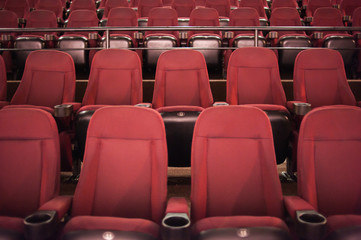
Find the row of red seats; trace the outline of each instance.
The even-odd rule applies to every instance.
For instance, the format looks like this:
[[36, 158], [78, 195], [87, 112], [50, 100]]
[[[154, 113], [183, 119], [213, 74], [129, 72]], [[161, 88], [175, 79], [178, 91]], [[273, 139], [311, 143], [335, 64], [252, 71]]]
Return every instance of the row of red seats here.
[[[80, 159], [84, 151], [87, 128], [91, 117], [96, 110], [106, 105], [133, 105], [142, 103], [142, 77], [141, 64], [137, 53], [128, 50], [108, 49], [100, 51], [95, 55], [90, 74], [87, 88], [82, 103], [73, 103], [75, 91], [75, 73], [73, 61], [69, 55], [62, 52], [45, 50], [32, 52], [29, 56], [22, 80], [16, 92], [9, 105], [5, 102], [1, 102], [6, 108], [27, 106], [31, 107], [38, 106], [54, 114], [62, 108], [68, 108], [68, 116], [75, 121], [75, 128], [70, 124], [65, 125], [74, 133], [64, 136], [66, 142], [75, 133]], [[169, 159], [171, 166], [189, 166], [190, 150], [194, 124], [200, 112], [214, 104], [210, 87], [206, 64], [202, 54], [193, 50], [173, 50], [163, 53], [158, 61], [155, 82], [152, 107], [162, 113], [167, 130]], [[292, 133], [295, 145], [297, 138], [297, 127], [292, 129], [291, 118], [295, 121], [295, 126], [299, 125], [300, 117], [292, 102], [287, 103], [284, 91], [281, 83], [276, 55], [271, 50], [264, 48], [239, 48], [232, 54], [228, 68], [227, 85], [227, 103], [233, 105], [252, 104], [266, 111], [271, 120], [275, 138], [274, 143], [278, 163], [283, 163], [286, 157], [291, 161], [296, 162], [290, 154], [289, 147]], [[294, 80], [294, 99], [296, 103], [302, 102], [311, 104], [312, 108], [328, 105], [358, 105], [346, 79], [341, 55], [336, 50], [320, 49], [310, 49], [300, 53], [296, 60]], [[64, 152], [64, 164], [71, 168], [71, 153], [69, 149]], [[176, 124], [184, 124], [181, 128]], [[61, 130], [68, 130], [65, 126]], [[54, 111], [56, 104], [58, 109]]]
[[[258, 108], [247, 106], [229, 106], [209, 108], [202, 112], [195, 126], [192, 149], [191, 190], [191, 211], [184, 198], [172, 198], [167, 202], [167, 148], [165, 131], [161, 115], [152, 109], [128, 106], [102, 108], [95, 113], [89, 126], [86, 151], [83, 168], [74, 196], [59, 196], [59, 144], [56, 124], [50, 113], [37, 109], [0, 109], [0, 188], [1, 194], [0, 215], [0, 237], [7, 239], [71, 239], [191, 239], [222, 239], [227, 240], [243, 238], [263, 240], [269, 239], [282, 240], [296, 239], [331, 240], [358, 239], [361, 233], [361, 217], [359, 192], [361, 188], [359, 160], [360, 156], [361, 108], [347, 106], [324, 107], [313, 110], [305, 116], [300, 131], [298, 163], [299, 171], [298, 196], [282, 196], [281, 186], [278, 177], [272, 140], [272, 130], [268, 117]], [[68, 213], [71, 217], [64, 225], [61, 221]], [[291, 218], [286, 225], [286, 217]]]

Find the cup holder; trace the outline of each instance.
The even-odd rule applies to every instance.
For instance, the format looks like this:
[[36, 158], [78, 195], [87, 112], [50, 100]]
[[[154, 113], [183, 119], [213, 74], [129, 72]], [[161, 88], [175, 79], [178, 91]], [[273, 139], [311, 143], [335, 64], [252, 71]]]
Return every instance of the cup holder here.
[[62, 104], [54, 106], [54, 116], [57, 117], [70, 117], [72, 115], [73, 109], [73, 105], [69, 104]]
[[317, 240], [322, 238], [324, 234], [327, 221], [327, 219], [321, 214], [315, 211], [311, 210], [308, 210], [304, 211], [298, 211], [296, 212], [297, 220], [297, 227], [300, 238], [301, 239], [308, 240]]
[[56, 231], [56, 226], [58, 222], [57, 215], [56, 211], [39, 211], [28, 216], [24, 219], [25, 231], [25, 239], [28, 240], [45, 240], [52, 239], [53, 236]]
[[307, 114], [311, 109], [311, 104], [307, 103], [293, 103], [294, 112], [296, 115], [303, 116]]
[[183, 213], [168, 213], [165, 217], [162, 222], [162, 239], [178, 240], [186, 240], [190, 239], [190, 220], [187, 214]]

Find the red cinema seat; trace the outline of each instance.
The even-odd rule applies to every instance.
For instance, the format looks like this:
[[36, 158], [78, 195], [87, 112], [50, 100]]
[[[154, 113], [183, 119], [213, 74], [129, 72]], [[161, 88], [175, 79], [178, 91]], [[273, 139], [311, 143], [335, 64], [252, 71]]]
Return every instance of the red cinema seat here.
[[191, 175], [192, 179], [191, 190], [191, 208], [193, 225], [192, 232], [194, 237], [200, 237], [204, 239], [238, 239], [246, 236], [252, 239], [288, 239], [288, 228], [284, 221], [284, 209], [282, 192], [278, 176], [272, 138], [272, 129], [267, 115], [258, 108], [246, 106], [222, 106], [207, 109], [201, 113], [195, 125], [192, 149], [192, 164]]
[[160, 232], [159, 224], [165, 212], [167, 192], [167, 155], [164, 125], [160, 115], [152, 109], [131, 106], [103, 107], [94, 113], [88, 130], [84, 162], [79, 181], [74, 196], [70, 221], [64, 227], [65, 239], [101, 239], [105, 232], [109, 232], [117, 239], [158, 239]]
[[[354, 11], [352, 17], [352, 26], [355, 27], [361, 27], [361, 7], [354, 9]], [[356, 46], [359, 48], [360, 48], [361, 44], [361, 31], [354, 31], [353, 34], [354, 37], [356, 42]], [[356, 54], [357, 62], [358, 64], [356, 68], [356, 72], [359, 74], [361, 71], [361, 53], [360, 49], [359, 49]]]
[[16, 14], [18, 18], [27, 18], [28, 15], [30, 11], [30, 7], [28, 1], [26, 0], [6, 0], [4, 8], [6, 10], [12, 11]]
[[109, 13], [111, 9], [118, 7], [129, 7], [128, 1], [126, 0], [107, 0], [104, 8], [104, 12], [102, 17], [104, 18], [108, 18]]
[[355, 10], [359, 7], [361, 7], [361, 1], [355, 0], [342, 0], [340, 5], [340, 9], [342, 13], [343, 16], [347, 16], [352, 17], [354, 10]]
[[304, 102], [310, 103], [312, 108], [330, 105], [349, 105], [353, 106], [357, 105], [355, 98], [351, 90], [346, 77], [341, 54], [335, 50], [327, 49], [309, 49], [302, 52], [296, 57], [293, 84], [294, 100]]
[[[339, 52], [341, 53], [345, 66], [348, 77], [351, 75], [351, 70], [356, 49], [355, 51], [356, 44], [354, 38], [349, 34], [345, 31], [322, 31], [323, 35], [321, 39], [314, 41], [314, 45], [318, 47], [324, 47], [334, 49], [340, 48]], [[340, 10], [334, 8], [328, 7], [323, 8], [319, 8], [315, 11], [312, 24], [315, 26], [342, 27], [344, 27]]]
[[35, 6], [35, 9], [40, 10], [48, 10], [54, 12], [57, 18], [63, 19], [64, 6], [61, 0], [38, 0]]
[[277, 164], [283, 163], [288, 156], [288, 152], [291, 130], [290, 114], [286, 107], [286, 97], [281, 82], [276, 55], [273, 51], [265, 48], [246, 47], [235, 50], [231, 56], [228, 67], [227, 82], [227, 102], [231, 105], [250, 105], [255, 106], [265, 111], [270, 120], [273, 132], [273, 137], [275, 149]]
[[134, 105], [142, 102], [142, 73], [141, 64], [138, 55], [133, 51], [122, 49], [105, 49], [96, 53], [93, 60], [89, 77], [89, 79], [82, 103], [82, 107], [78, 110], [76, 118], [76, 133], [81, 160], [84, 153], [86, 136], [88, 126], [90, 119], [96, 110], [108, 105]]
[[[220, 31], [188, 31], [188, 45], [191, 47], [206, 48], [210, 48], [203, 50], [198, 50], [203, 54], [206, 61], [208, 70], [210, 71], [220, 71], [222, 68], [221, 60], [223, 51], [218, 49], [211, 49], [214, 48], [218, 48], [222, 46], [222, 36]], [[197, 8], [193, 10], [190, 16], [189, 26], [212, 26], [216, 27], [220, 26], [218, 13], [216, 9], [203, 7], [201, 8]]]
[[[307, 48], [312, 47], [312, 43], [310, 37], [303, 31], [288, 30], [290, 31], [276, 31], [278, 36], [275, 38], [270, 39], [272, 45], [276, 47], [296, 47]], [[270, 26], [302, 26], [300, 16], [296, 8], [282, 7], [274, 9], [274, 10], [270, 19]], [[279, 64], [282, 72], [292, 72], [294, 66], [294, 62], [297, 54], [303, 50], [284, 50], [280, 49], [278, 52]], [[267, 35], [270, 38], [271, 34]]]
[[330, 0], [308, 0], [308, 1], [307, 5], [304, 4], [304, 6], [307, 6], [306, 9], [306, 16], [308, 17], [312, 17], [317, 9], [319, 8], [326, 7], [332, 7], [332, 4]]
[[5, 62], [2, 56], [0, 56], [0, 109], [4, 106], [8, 104], [6, 101], [7, 99], [7, 74], [6, 69]]
[[261, 0], [241, 0], [239, 3], [239, 7], [248, 7], [255, 8], [257, 11], [259, 15], [259, 19], [261, 27], [262, 26], [267, 26], [268, 24], [268, 18], [265, 11], [263, 1]]
[[[0, 239], [40, 239], [46, 237], [53, 240], [56, 236], [52, 236], [56, 231], [58, 224], [70, 207], [71, 197], [65, 196], [58, 196], [60, 185], [60, 156], [59, 137], [56, 123], [53, 117], [48, 113], [39, 109], [12, 109], [8, 108], [0, 111], [0, 191], [1, 195], [0, 202]], [[37, 231], [38, 235], [31, 235]], [[48, 220], [48, 224], [44, 223]], [[44, 225], [39, 228], [42, 223]]]
[[141, 18], [147, 18], [149, 15], [151, 9], [157, 7], [163, 7], [163, 3], [162, 0], [139, 0], [138, 7], [138, 17]]
[[96, 6], [94, 0], [74, 0], [70, 2], [72, 3], [71, 4], [69, 9], [71, 14], [72, 11], [79, 10], [85, 10], [96, 11]]
[[[145, 39], [144, 44], [149, 48], [143, 52], [143, 58], [145, 67], [149, 69], [154, 71], [157, 64], [158, 59], [161, 53], [162, 53], [168, 50], [155, 50], [158, 48], [170, 48], [178, 46], [178, 31], [146, 31], [145, 34]], [[178, 18], [176, 10], [168, 7], [158, 7], [150, 10], [148, 20], [147, 26], [151, 27], [162, 26], [178, 26]]]
[[195, 122], [200, 112], [206, 108], [212, 106], [213, 102], [213, 98], [211, 93], [206, 65], [203, 55], [197, 51], [191, 50], [171, 50], [164, 53], [159, 57], [157, 66], [153, 96], [153, 108], [160, 112], [164, 120], [167, 134], [168, 156], [170, 166], [189, 166], [190, 162], [190, 155], [193, 130]]
[[[104, 22], [107, 27], [137, 27], [138, 25], [137, 17], [136, 12], [131, 8], [121, 7], [117, 7], [110, 10], [107, 21], [101, 22], [102, 25]], [[110, 48], [125, 48], [134, 47], [136, 43], [134, 40], [134, 35], [135, 31], [110, 31]], [[106, 34], [104, 33], [102, 38], [103, 46], [105, 46]]]
[[273, 12], [276, 8], [287, 7], [298, 9], [298, 4], [296, 0], [274, 0], [272, 2], [271, 9]]
[[[63, 36], [59, 37], [58, 42], [58, 48], [64, 48], [64, 51], [70, 54], [74, 61], [76, 67], [79, 72], [81, 71], [85, 72], [89, 67], [90, 59], [92, 55], [96, 51], [92, 50], [70, 50], [68, 49], [75, 48], [97, 47], [97, 40], [100, 38], [97, 32], [84, 30], [84, 32], [66, 32]], [[99, 21], [96, 12], [91, 10], [74, 10], [76, 11], [71, 11], [66, 27], [71, 28], [75, 28], [98, 27]]]
[[206, 0], [206, 4], [205, 6], [209, 8], [213, 8], [217, 10], [219, 17], [224, 18], [229, 18], [230, 14], [231, 7], [230, 2], [229, 0]]
[[195, 1], [193, 0], [173, 0], [172, 4], [172, 8], [176, 10], [177, 12], [178, 17], [180, 17], [185, 18], [183, 17], [189, 18], [190, 16], [190, 14], [195, 7]]
[[[16, 60], [18, 70], [19, 69], [24, 69], [25, 62], [30, 52], [35, 49], [39, 49], [48, 48], [54, 47], [57, 36], [56, 32], [26, 32], [16, 38], [14, 47], [18, 49], [33, 49], [33, 50], [29, 50], [15, 51], [14, 56]], [[35, 10], [30, 12], [27, 20], [26, 28], [57, 28], [57, 20], [56, 16], [53, 11], [45, 10]]]
[[[296, 221], [299, 219], [308, 219], [313, 220], [310, 225], [322, 227], [326, 225], [325, 237], [321, 239], [334, 240], [360, 239], [361, 233], [361, 211], [360, 207], [361, 203], [360, 193], [361, 185], [360, 166], [361, 146], [360, 136], [361, 130], [361, 109], [353, 106], [329, 106], [317, 108], [308, 113], [304, 118], [301, 125], [300, 132], [298, 150], [298, 196], [291, 196], [285, 197], [286, 206], [291, 215]], [[322, 236], [323, 231], [318, 232]], [[324, 218], [327, 217], [327, 224]]]

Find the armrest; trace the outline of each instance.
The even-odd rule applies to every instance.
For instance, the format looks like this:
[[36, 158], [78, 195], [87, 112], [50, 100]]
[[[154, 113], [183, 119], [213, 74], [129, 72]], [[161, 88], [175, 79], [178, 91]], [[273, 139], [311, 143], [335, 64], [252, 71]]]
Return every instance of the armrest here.
[[357, 104], [358, 107], [361, 107], [361, 101], [358, 101]]
[[213, 107], [225, 106], [229, 106], [230, 105], [226, 102], [215, 102], [214, 104], [213, 102]]
[[39, 211], [49, 211], [53, 210], [57, 212], [57, 216], [59, 220], [63, 218], [65, 215], [70, 209], [72, 201], [72, 196], [58, 196], [47, 202], [39, 208]]
[[303, 116], [307, 114], [311, 109], [311, 104], [299, 101], [288, 101], [286, 104], [288, 110], [293, 114], [299, 116]]
[[278, 39], [278, 32], [274, 31], [270, 31], [272, 32], [269, 32], [268, 37], [270, 39]]
[[189, 218], [189, 214], [188, 205], [186, 199], [178, 197], [174, 197], [169, 199], [166, 210], [166, 214], [162, 221], [162, 228], [161, 232], [162, 236], [162, 239], [181, 240], [190, 238], [190, 226], [191, 222]]
[[0, 101], [0, 109], [1, 109], [5, 106], [9, 105], [9, 102], [5, 101]]
[[69, 117], [72, 115], [73, 111], [73, 105], [71, 104], [62, 104], [54, 106], [54, 116], [58, 118]]
[[62, 104], [71, 105], [73, 106], [73, 113], [75, 113], [80, 109], [81, 105], [81, 103], [77, 102], [66, 102]]
[[134, 106], [139, 107], [143, 107], [148, 108], [152, 108], [152, 104], [150, 103], [139, 103]]
[[309, 24], [313, 22], [313, 17], [307, 16], [309, 17], [305, 17], [304, 19], [305, 23], [308, 23]]
[[303, 210], [312, 210], [314, 211], [315, 209], [311, 204], [307, 202], [303, 199], [298, 196], [285, 196], [284, 199], [285, 206], [287, 211], [292, 218], [293, 219], [295, 220], [296, 218], [296, 211]]
[[312, 38], [316, 40], [323, 39], [323, 32], [314, 32], [312, 36], [314, 37]]

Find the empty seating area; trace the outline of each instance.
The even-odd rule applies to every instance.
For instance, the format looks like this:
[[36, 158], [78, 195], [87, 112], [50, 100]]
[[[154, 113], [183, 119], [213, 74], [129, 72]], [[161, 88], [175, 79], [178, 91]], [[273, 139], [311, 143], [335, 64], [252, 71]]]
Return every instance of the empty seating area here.
[[361, 240], [361, 0], [6, 0], [0, 2], [0, 240], [237, 240]]

